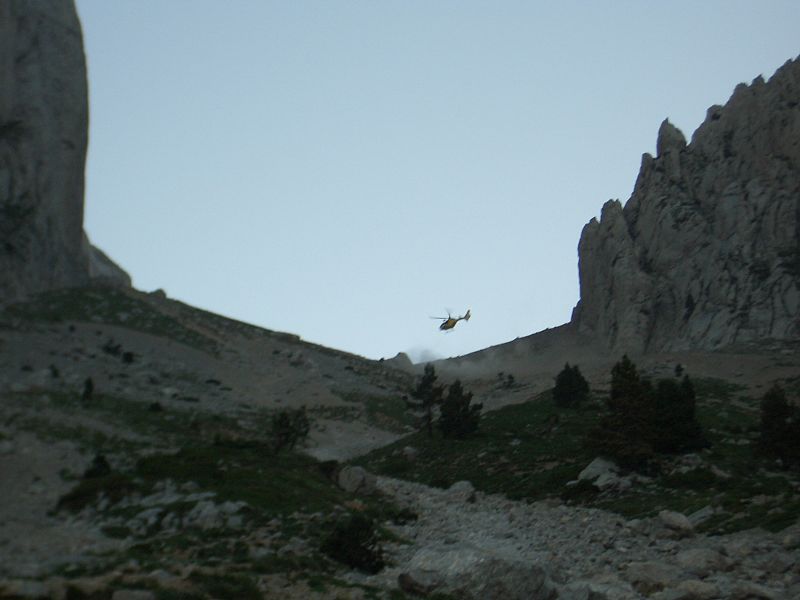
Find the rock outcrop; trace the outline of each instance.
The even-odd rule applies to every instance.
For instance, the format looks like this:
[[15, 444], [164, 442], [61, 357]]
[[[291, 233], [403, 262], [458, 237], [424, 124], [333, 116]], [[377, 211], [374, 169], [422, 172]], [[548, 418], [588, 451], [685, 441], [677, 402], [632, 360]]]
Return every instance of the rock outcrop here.
[[95, 277], [130, 286], [130, 278], [101, 252], [90, 245], [83, 230], [84, 172], [88, 132], [88, 104], [86, 70], [80, 23], [72, 0], [8, 0], [0, 3], [0, 238], [0, 301], [7, 301], [46, 289], [86, 284]]
[[766, 83], [760, 76], [749, 85], [739, 84], [725, 106], [712, 106], [690, 142], [666, 119], [658, 132], [657, 157], [645, 153], [633, 193], [624, 207], [615, 199], [604, 205], [600, 220], [592, 219], [583, 229], [579, 245], [580, 299], [571, 319], [582, 333], [594, 335], [616, 350], [631, 352], [708, 349], [757, 340], [798, 340], [800, 334], [800, 120], [800, 59], [787, 62]]
[[546, 502], [516, 502], [499, 495], [477, 492], [474, 502], [455, 502], [445, 491], [406, 481], [378, 477], [378, 489], [418, 516], [416, 520], [388, 526], [404, 543], [385, 546], [391, 565], [373, 576], [350, 575], [354, 580], [386, 588], [396, 582], [402, 590], [418, 594], [450, 593], [459, 598], [484, 598], [562, 600], [601, 600], [749, 598], [778, 599], [800, 597], [800, 562], [797, 551], [799, 523], [777, 534], [755, 529], [714, 536], [695, 532], [688, 516], [664, 510], [656, 517], [628, 520], [611, 512]]

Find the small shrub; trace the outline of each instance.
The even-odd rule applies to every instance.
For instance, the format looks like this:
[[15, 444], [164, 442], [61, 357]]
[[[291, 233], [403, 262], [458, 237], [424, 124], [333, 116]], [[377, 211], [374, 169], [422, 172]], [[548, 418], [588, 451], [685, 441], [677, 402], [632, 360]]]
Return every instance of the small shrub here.
[[108, 339], [101, 348], [102, 348], [103, 352], [115, 357], [119, 357], [122, 352], [122, 347], [120, 343], [115, 343], [113, 339]]
[[111, 467], [104, 455], [98, 453], [93, 459], [91, 466], [87, 468], [83, 476], [86, 479], [104, 477], [111, 473]]
[[385, 564], [382, 549], [379, 545], [373, 521], [368, 517], [360, 513], [354, 513], [345, 520], [336, 524], [333, 530], [324, 540], [321, 546], [321, 551], [334, 560], [361, 571], [372, 574], [379, 572]]
[[573, 368], [567, 362], [564, 368], [556, 377], [555, 384], [553, 391], [553, 399], [556, 405], [563, 407], [576, 407], [585, 402], [589, 396], [589, 387], [588, 383], [581, 373], [577, 364]]
[[84, 402], [91, 400], [93, 395], [94, 389], [94, 383], [92, 377], [87, 377], [84, 382], [84, 385], [81, 397], [81, 400]]
[[78, 512], [95, 502], [101, 495], [105, 495], [109, 500], [113, 504], [121, 500], [127, 495], [135, 490], [135, 485], [128, 476], [112, 472], [107, 475], [82, 479], [72, 490], [60, 498], [56, 506], [56, 510], [65, 509], [72, 512]]
[[580, 504], [594, 500], [599, 495], [600, 491], [593, 483], [585, 480], [580, 480], [575, 484], [567, 487], [562, 491], [560, 496], [563, 501], [569, 504]]
[[290, 450], [294, 448], [297, 443], [307, 438], [310, 428], [310, 423], [304, 406], [298, 409], [291, 409], [283, 410], [273, 415], [271, 423], [271, 428], [270, 435], [273, 451], [277, 453], [286, 448]]
[[785, 466], [800, 465], [800, 421], [796, 407], [790, 404], [783, 389], [776, 385], [765, 393], [761, 401], [759, 449], [765, 454], [780, 459]]
[[456, 380], [449, 388], [448, 393], [442, 402], [438, 425], [444, 437], [464, 438], [477, 430], [481, 412], [482, 404], [471, 404], [473, 394], [465, 391], [460, 381]]

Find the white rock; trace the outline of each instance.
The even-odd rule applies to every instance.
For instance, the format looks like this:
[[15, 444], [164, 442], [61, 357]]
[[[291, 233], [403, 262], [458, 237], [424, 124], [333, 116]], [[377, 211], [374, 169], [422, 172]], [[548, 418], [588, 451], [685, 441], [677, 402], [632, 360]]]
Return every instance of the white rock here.
[[578, 476], [578, 480], [581, 481], [595, 482], [598, 478], [612, 474], [616, 475], [619, 471], [618, 467], [614, 462], [602, 457], [597, 457], [582, 470]]
[[405, 446], [402, 451], [402, 453], [405, 459], [411, 462], [415, 461], [418, 456], [419, 452], [417, 449], [411, 446]]
[[681, 513], [667, 510], [663, 510], [659, 512], [658, 516], [662, 524], [671, 530], [682, 536], [689, 536], [694, 534], [694, 527], [688, 518]]
[[709, 519], [714, 515], [716, 511], [711, 505], [707, 505], [691, 514], [687, 517], [693, 526], [701, 524]]
[[475, 490], [473, 485], [468, 481], [460, 481], [455, 483], [444, 492], [444, 496], [447, 501], [455, 503], [461, 503], [474, 502], [475, 498]]

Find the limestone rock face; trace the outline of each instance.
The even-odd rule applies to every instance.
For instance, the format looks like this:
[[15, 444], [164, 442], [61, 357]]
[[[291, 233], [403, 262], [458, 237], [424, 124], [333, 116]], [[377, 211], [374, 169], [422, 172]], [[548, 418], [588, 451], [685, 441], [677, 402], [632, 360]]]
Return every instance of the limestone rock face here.
[[104, 277], [121, 284], [131, 284], [128, 276], [89, 244], [83, 231], [84, 171], [87, 143], [88, 109], [86, 70], [80, 23], [72, 0], [7, 0], [0, 4], [0, 300], [5, 301], [45, 289], [85, 284], [90, 281], [93, 268]]
[[679, 130], [666, 119], [659, 128], [656, 158], [645, 153], [633, 193], [623, 208], [619, 201], [610, 201], [603, 207], [600, 220], [593, 219], [584, 227], [579, 244], [580, 301], [572, 315], [581, 332], [596, 335], [612, 348], [631, 353], [688, 349], [712, 349], [735, 343], [766, 339], [800, 339], [800, 75], [800, 59], [785, 63], [767, 83], [760, 76], [749, 85], [739, 84], [726, 105], [710, 107], [705, 122], [696, 130], [689, 145]]

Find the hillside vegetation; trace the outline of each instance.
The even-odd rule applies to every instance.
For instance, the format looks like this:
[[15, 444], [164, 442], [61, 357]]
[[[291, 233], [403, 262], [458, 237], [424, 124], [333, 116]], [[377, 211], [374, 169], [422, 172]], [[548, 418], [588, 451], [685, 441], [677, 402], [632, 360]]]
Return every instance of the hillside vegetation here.
[[[657, 473], [646, 476], [633, 474], [628, 489], [613, 488], [602, 492], [594, 486], [576, 482], [579, 474], [597, 455], [585, 446], [586, 437], [602, 417], [605, 392], [596, 390], [592, 401], [578, 408], [559, 408], [553, 401], [551, 389], [522, 404], [508, 406], [482, 416], [478, 433], [466, 439], [448, 439], [419, 432], [408, 436], [354, 461], [373, 471], [445, 488], [460, 480], [469, 480], [480, 491], [505, 494], [510, 498], [534, 501], [547, 499], [612, 510], [630, 518], [649, 517], [664, 509], [690, 514], [710, 506], [714, 513], [698, 527], [704, 531], [717, 534], [759, 526], [774, 532], [796, 521], [800, 513], [800, 477], [796, 471], [782, 470], [775, 461], [758, 453], [759, 399], [733, 396], [741, 387], [720, 380], [699, 379], [694, 382], [697, 393], [697, 417], [708, 437], [709, 447], [694, 453], [661, 457]], [[417, 451], [411, 461], [402, 450], [411, 446]]]

